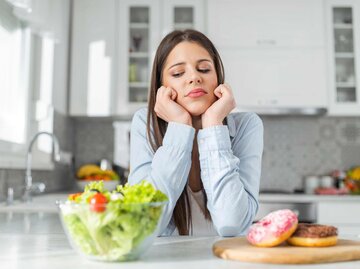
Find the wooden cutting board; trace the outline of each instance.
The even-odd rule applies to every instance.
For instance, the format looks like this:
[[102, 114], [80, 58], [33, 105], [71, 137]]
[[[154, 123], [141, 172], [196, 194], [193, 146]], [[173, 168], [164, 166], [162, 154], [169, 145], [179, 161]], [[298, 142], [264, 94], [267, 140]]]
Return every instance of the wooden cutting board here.
[[244, 237], [236, 237], [215, 242], [213, 246], [213, 251], [216, 256], [224, 259], [237, 260], [247, 262], [283, 264], [302, 264], [325, 263], [356, 260], [360, 260], [360, 241], [344, 240], [338, 240], [337, 246], [327, 247], [297, 247], [288, 245], [284, 243], [280, 246], [268, 248], [264, 248], [252, 246]]

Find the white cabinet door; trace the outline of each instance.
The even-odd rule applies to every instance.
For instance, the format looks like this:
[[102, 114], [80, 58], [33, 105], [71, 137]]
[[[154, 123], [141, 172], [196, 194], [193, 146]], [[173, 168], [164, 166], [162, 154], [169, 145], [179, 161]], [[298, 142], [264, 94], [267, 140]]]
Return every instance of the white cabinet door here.
[[214, 41], [216, 46], [237, 48], [242, 47], [320, 47], [324, 45], [324, 26], [324, 14], [323, 1], [319, 0], [250, 0], [225, 0], [221, 1], [215, 0], [208, 0], [208, 33], [210, 38]]
[[250, 110], [260, 113], [290, 113], [285, 109], [291, 109], [291, 113], [301, 110], [301, 113], [315, 113], [321, 108], [324, 112], [328, 105], [328, 93], [326, 77], [326, 58], [324, 24], [324, 8], [322, 0], [276, 0], [272, 1], [262, 0], [247, 1], [243, 0], [228, 0], [222, 1], [208, 0], [208, 34], [218, 48], [224, 61], [225, 71], [225, 79], [233, 88], [238, 106], [242, 110]]
[[248, 49], [236, 50], [224, 49], [220, 51], [224, 63], [225, 71], [225, 79], [233, 89], [237, 104], [240, 109], [253, 110], [259, 112], [267, 108], [310, 108], [321, 107], [325, 108], [327, 105], [327, 99], [325, 57], [325, 53], [322, 49], [300, 50], [294, 49], [290, 50], [258, 49]]
[[333, 202], [327, 201], [325, 202], [319, 202], [317, 212], [317, 222], [321, 224], [333, 225], [339, 229], [339, 235], [360, 235], [360, 214], [359, 216], [360, 209], [360, 205], [359, 201], [345, 201]]
[[326, 0], [326, 17], [328, 53], [328, 71], [330, 98], [329, 101], [329, 111], [330, 115], [350, 116], [360, 116], [360, 53], [359, 49], [360, 43], [360, 1], [356, 0]]
[[119, 1], [118, 14], [119, 20], [117, 25], [119, 38], [118, 55], [118, 75], [116, 105], [116, 114], [131, 114], [141, 107], [147, 105], [148, 91], [150, 84], [150, 79], [153, 60], [158, 45], [162, 37], [172, 30], [177, 29], [193, 28], [203, 30], [203, 20], [204, 5], [203, 0], [184, 1], [174, 0], [155, 1], [141, 0], [125, 0]]
[[72, 28], [71, 70], [70, 87], [70, 98], [69, 113], [73, 116], [106, 116], [112, 114], [114, 107], [113, 99], [114, 89], [115, 43], [115, 0], [106, 0], [102, 1], [92, 0], [78, 0], [74, 2]]
[[134, 0], [119, 1], [118, 12], [119, 20], [117, 24], [118, 34], [119, 39], [118, 46], [117, 91], [117, 99], [116, 114], [133, 114], [140, 106], [146, 106], [148, 95], [148, 91], [150, 83], [150, 77], [151, 67], [156, 48], [160, 40], [161, 14], [160, 13], [160, 1]]
[[204, 32], [205, 29], [204, 24], [204, 0], [164, 0], [163, 11], [163, 30], [162, 35], [164, 36], [168, 33], [174, 30], [195, 29], [199, 31]]

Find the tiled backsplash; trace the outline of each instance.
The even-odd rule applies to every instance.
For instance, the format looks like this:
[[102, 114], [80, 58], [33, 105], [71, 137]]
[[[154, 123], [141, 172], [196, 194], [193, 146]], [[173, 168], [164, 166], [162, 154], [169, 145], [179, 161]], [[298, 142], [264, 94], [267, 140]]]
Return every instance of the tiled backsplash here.
[[[346, 169], [354, 165], [360, 165], [360, 119], [353, 117], [323, 117], [295, 116], [261, 116], [264, 124], [264, 152], [261, 185], [261, 189], [279, 189], [290, 191], [302, 187], [302, 178], [307, 175], [322, 175], [330, 173], [333, 169]], [[89, 162], [96, 162], [103, 158], [112, 160], [114, 155], [113, 151], [114, 145], [114, 130], [112, 125], [113, 119], [109, 118], [79, 118], [73, 119], [56, 113], [55, 122], [55, 133], [59, 139], [61, 148], [74, 153], [76, 167]], [[57, 165], [56, 171], [50, 172], [34, 171], [34, 181], [40, 179], [47, 184], [47, 191], [52, 191], [68, 189], [74, 185], [73, 170], [66, 166]], [[23, 186], [24, 171], [16, 170], [1, 170], [0, 175], [0, 188], [5, 191], [7, 186]], [[4, 196], [4, 191], [0, 195]]]
[[267, 116], [262, 118], [264, 125], [264, 151], [261, 187], [263, 189], [281, 189], [289, 191], [302, 187], [302, 180], [305, 175], [323, 175], [328, 174], [335, 169], [347, 169], [354, 165], [360, 165], [360, 118], [330, 117], [309, 117], [303, 116], [273, 117]]

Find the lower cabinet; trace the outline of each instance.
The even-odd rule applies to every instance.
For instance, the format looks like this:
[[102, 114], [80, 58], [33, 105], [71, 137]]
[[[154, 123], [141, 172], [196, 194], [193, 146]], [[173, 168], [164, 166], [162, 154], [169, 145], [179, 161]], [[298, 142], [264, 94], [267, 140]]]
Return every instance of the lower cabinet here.
[[338, 230], [340, 236], [351, 236], [355, 235], [360, 236], [360, 201], [325, 201], [323, 202], [318, 202], [317, 209], [317, 222], [321, 224], [326, 224], [336, 226]]

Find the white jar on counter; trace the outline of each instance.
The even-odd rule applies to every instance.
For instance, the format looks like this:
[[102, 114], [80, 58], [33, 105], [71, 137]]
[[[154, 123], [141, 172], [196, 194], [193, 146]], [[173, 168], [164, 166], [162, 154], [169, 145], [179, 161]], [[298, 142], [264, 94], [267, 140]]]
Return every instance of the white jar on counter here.
[[306, 194], [313, 194], [315, 193], [315, 189], [319, 187], [320, 185], [320, 178], [317, 176], [306, 176], [304, 179], [304, 190]]
[[334, 187], [334, 178], [330, 176], [322, 176], [320, 182], [320, 186], [323, 188], [330, 188]]

